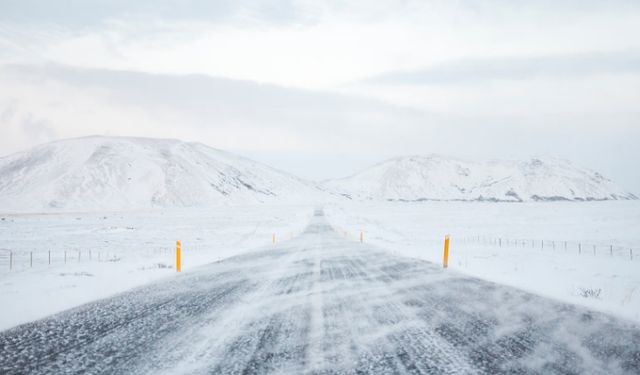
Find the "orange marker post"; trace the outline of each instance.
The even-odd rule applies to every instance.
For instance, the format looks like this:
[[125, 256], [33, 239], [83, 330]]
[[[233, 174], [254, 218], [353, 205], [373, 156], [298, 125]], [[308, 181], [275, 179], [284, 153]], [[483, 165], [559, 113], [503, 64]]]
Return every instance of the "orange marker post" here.
[[450, 237], [451, 236], [447, 235], [445, 237], [444, 247], [443, 264], [443, 268], [447, 268], [448, 266], [449, 249]]
[[177, 240], [179, 241], [176, 241], [176, 272], [181, 272], [181, 241]]

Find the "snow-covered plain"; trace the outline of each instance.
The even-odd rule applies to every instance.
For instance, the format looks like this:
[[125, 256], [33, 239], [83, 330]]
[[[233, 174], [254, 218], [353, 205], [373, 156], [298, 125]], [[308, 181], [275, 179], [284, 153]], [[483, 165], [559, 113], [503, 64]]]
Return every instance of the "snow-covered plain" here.
[[[328, 219], [337, 229], [348, 232], [354, 239], [363, 230], [365, 241], [397, 253], [442, 264], [444, 234], [451, 234], [449, 268], [498, 283], [517, 287], [545, 296], [614, 314], [640, 322], [640, 201], [611, 201], [604, 202], [489, 203], [475, 202], [361, 203], [329, 205], [325, 210]], [[631, 261], [629, 249], [634, 251]], [[567, 251], [563, 248], [567, 240]], [[613, 245], [613, 256], [609, 253]]]
[[346, 238], [327, 222], [322, 210], [317, 210], [312, 220], [300, 235], [272, 246], [212, 263], [175, 278], [160, 281], [0, 333], [0, 372], [9, 374], [98, 373], [160, 374], [557, 374], [637, 374], [640, 369], [640, 329], [637, 324], [479, 279], [420, 260], [399, 256], [373, 245]]
[[[57, 312], [163, 278], [175, 276], [175, 240], [182, 240], [182, 272], [189, 272], [200, 265], [259, 248], [272, 246], [272, 236], [275, 232], [277, 242], [294, 236], [306, 226], [313, 213], [313, 206], [295, 205], [250, 205], [244, 206], [195, 209], [152, 210], [133, 212], [21, 214], [0, 215], [0, 330], [50, 315]], [[9, 249], [13, 254], [13, 269], [9, 270]], [[33, 253], [33, 267], [30, 267], [30, 253]], [[48, 263], [51, 250], [51, 266]], [[64, 258], [65, 250], [67, 254], [66, 264]]]
[[[608, 202], [484, 203], [477, 202], [359, 203], [335, 203], [325, 206], [328, 221], [337, 229], [355, 239], [363, 229], [365, 241], [393, 253], [441, 263], [443, 236], [451, 234], [450, 269], [524, 289], [535, 293], [640, 321], [640, 201], [613, 201]], [[174, 240], [181, 239], [183, 246], [183, 270], [188, 272], [197, 266], [271, 244], [273, 232], [279, 241], [295, 236], [307, 223], [313, 212], [314, 205], [255, 205], [202, 209], [176, 209], [102, 213], [14, 214], [0, 216], [0, 329], [4, 329], [165, 277], [174, 276]], [[9, 271], [8, 249], [13, 252], [13, 269]], [[29, 267], [29, 252], [33, 252], [33, 268]], [[634, 259], [630, 260], [629, 248], [635, 250]], [[53, 258], [48, 266], [48, 251]], [[578, 242], [583, 250], [578, 255]]]

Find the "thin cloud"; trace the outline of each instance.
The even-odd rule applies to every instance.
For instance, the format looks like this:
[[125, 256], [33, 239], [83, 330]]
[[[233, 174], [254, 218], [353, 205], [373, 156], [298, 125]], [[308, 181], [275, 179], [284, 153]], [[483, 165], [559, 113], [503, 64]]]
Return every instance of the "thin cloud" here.
[[410, 85], [429, 85], [470, 84], [494, 80], [523, 80], [535, 78], [552, 78], [557, 79], [605, 74], [640, 73], [640, 51], [635, 51], [625, 52], [578, 54], [524, 58], [479, 58], [458, 60], [419, 70], [389, 72], [366, 79], [360, 82], [369, 83]]
[[[226, 149], [223, 134], [232, 134], [235, 140], [240, 140], [245, 133], [249, 137], [242, 142], [249, 147], [260, 141], [259, 134], [272, 134], [275, 139], [270, 148], [300, 149], [319, 145], [352, 149], [369, 146], [381, 131], [406, 129], [433, 122], [429, 113], [387, 104], [379, 101], [328, 92], [314, 91], [201, 75], [176, 75], [80, 68], [56, 65], [13, 65], [0, 69], [0, 78], [15, 85], [29, 97], [43, 97], [42, 102], [57, 101], [55, 107], [41, 106], [43, 113], [55, 111], [88, 116], [63, 124], [59, 116], [55, 122], [60, 129], [78, 127], [79, 123], [88, 122], [94, 133], [99, 132], [98, 123], [109, 123], [111, 128], [121, 128], [127, 124], [134, 130], [150, 124], [163, 127], [179, 134], [218, 134], [216, 146]], [[74, 97], [84, 95], [95, 101], [80, 111], [73, 102], [56, 98], [56, 92], [63, 92]], [[140, 124], [138, 114], [147, 119]]]
[[111, 0], [88, 1], [84, 0], [68, 0], [63, 3], [44, 0], [11, 0], [0, 3], [0, 21], [16, 24], [45, 25], [59, 25], [72, 29], [92, 29], [102, 27], [106, 21], [129, 18], [153, 18], [177, 21], [226, 22], [248, 19], [277, 24], [286, 24], [307, 19], [314, 13], [306, 12], [307, 8], [293, 0], [219, 0], [215, 1], [203, 0], [189, 0], [185, 1], [169, 0], [147, 1]]
[[379, 119], [383, 118], [392, 119], [420, 116], [419, 111], [386, 104], [377, 100], [361, 98], [329, 92], [308, 90], [242, 80], [215, 77], [199, 74], [154, 74], [141, 72], [100, 69], [79, 68], [54, 64], [42, 65], [9, 65], [0, 69], [0, 74], [15, 80], [38, 85], [48, 82], [59, 82], [82, 89], [94, 88], [106, 93], [110, 100], [117, 101], [120, 105], [141, 107], [152, 111], [156, 108], [173, 108], [211, 120], [228, 114], [234, 122], [244, 118], [249, 122], [258, 123], [265, 122], [286, 124], [296, 122], [300, 128], [318, 123], [318, 119], [331, 120], [324, 123], [324, 128], [343, 125], [359, 116]]

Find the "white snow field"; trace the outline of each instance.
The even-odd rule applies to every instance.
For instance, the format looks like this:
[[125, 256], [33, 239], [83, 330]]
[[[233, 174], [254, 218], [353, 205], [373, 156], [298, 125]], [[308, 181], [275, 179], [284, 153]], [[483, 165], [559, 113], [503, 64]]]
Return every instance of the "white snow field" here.
[[325, 187], [345, 196], [358, 200], [395, 201], [505, 201], [515, 202], [528, 201], [564, 201], [616, 200], [637, 199], [635, 195], [625, 191], [597, 172], [576, 166], [566, 160], [551, 158], [535, 158], [526, 161], [506, 160], [471, 161], [434, 154], [427, 156], [408, 156], [395, 158], [378, 164], [350, 177], [324, 182]]
[[163, 280], [32, 323], [0, 332], [0, 371], [7, 374], [100, 373], [153, 374], [551, 374], [637, 374], [640, 369], [640, 327], [629, 322], [461, 274], [424, 261], [394, 255], [382, 248], [346, 238], [329, 224], [319, 209], [303, 232], [291, 240], [216, 262], [171, 279]]
[[[449, 267], [457, 271], [561, 300], [640, 321], [640, 223], [640, 201], [612, 201], [607, 202], [483, 203], [478, 202], [358, 203], [335, 203], [325, 207], [329, 222], [340, 231], [347, 231], [354, 240], [363, 229], [365, 241], [387, 251], [441, 264], [443, 236], [451, 234], [451, 251]], [[0, 215], [0, 329], [4, 329], [174, 274], [174, 242], [179, 238], [183, 244], [183, 272], [189, 272], [195, 266], [271, 244], [273, 232], [278, 242], [298, 233], [307, 223], [313, 209], [311, 205], [254, 205], [230, 207], [153, 210], [133, 212], [20, 214]], [[9, 271], [8, 249], [13, 252], [13, 269]], [[33, 253], [33, 267], [29, 268], [29, 253]], [[501, 246], [488, 241], [502, 238]], [[629, 248], [635, 251], [633, 260], [629, 260]], [[598, 296], [590, 295], [589, 290], [600, 291]], [[469, 238], [482, 237], [482, 243]], [[582, 247], [582, 253], [578, 255], [578, 242]], [[48, 265], [48, 251], [53, 259]]]
[[629, 201], [520, 203], [470, 202], [359, 203], [330, 205], [325, 210], [329, 221], [341, 231], [346, 231], [355, 239], [364, 230], [364, 241], [399, 254], [442, 264], [444, 235], [451, 234], [449, 268], [461, 272], [495, 282], [520, 288], [541, 295], [603, 311], [640, 322], [640, 201]]
[[[200, 265], [259, 248], [272, 246], [272, 235], [276, 233], [278, 242], [297, 234], [306, 226], [313, 212], [313, 206], [295, 206], [250, 205], [209, 209], [174, 209], [131, 212], [22, 214], [0, 215], [0, 330], [47, 316], [57, 312], [163, 278], [175, 276], [175, 240], [182, 240], [182, 271], [188, 273]], [[9, 269], [9, 249], [12, 253], [12, 270]], [[30, 268], [30, 253], [34, 260]]]

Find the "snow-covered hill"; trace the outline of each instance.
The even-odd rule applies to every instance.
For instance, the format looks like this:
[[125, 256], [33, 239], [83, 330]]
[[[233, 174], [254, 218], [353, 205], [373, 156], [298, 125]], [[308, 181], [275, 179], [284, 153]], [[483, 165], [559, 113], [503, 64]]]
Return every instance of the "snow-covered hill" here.
[[187, 143], [176, 140], [93, 136], [66, 140], [45, 144], [27, 151], [0, 158], [0, 212], [16, 211], [23, 212], [58, 210], [105, 210], [140, 209], [158, 207], [186, 207], [241, 203], [298, 202], [311, 199], [323, 194], [317, 187], [295, 177], [250, 160], [197, 143]]
[[574, 166], [568, 161], [556, 159], [533, 159], [526, 161], [497, 160], [482, 162], [473, 162], [437, 155], [401, 157], [385, 161], [351, 177], [325, 182], [324, 186], [343, 195], [355, 199], [389, 200], [408, 201], [433, 200], [526, 201], [570, 200], [575, 201], [598, 200], [636, 199], [634, 195], [622, 190], [598, 173]]
[[331, 199], [331, 195], [341, 195], [354, 199], [411, 201], [430, 200], [538, 201], [551, 200], [594, 200], [637, 199], [634, 195], [624, 191], [596, 172], [576, 167], [564, 160], [552, 159], [543, 160], [470, 162], [436, 155], [403, 157], [386, 161], [352, 177], [325, 182], [321, 187], [259, 163], [197, 143], [189, 143], [176, 140], [160, 139], [92, 136], [48, 143], [23, 152], [0, 158], [0, 212], [15, 212], [117, 210], [130, 210], [160, 207], [205, 207], [226, 204], [283, 203], [310, 203]]

